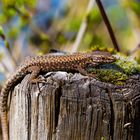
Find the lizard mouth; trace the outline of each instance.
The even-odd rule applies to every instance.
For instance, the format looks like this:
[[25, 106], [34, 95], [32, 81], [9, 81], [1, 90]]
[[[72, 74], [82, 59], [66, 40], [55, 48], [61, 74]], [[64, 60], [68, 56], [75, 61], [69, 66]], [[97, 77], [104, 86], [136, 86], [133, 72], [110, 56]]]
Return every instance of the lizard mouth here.
[[111, 59], [113, 60], [105, 60], [107, 61], [103, 63], [112, 63], [116, 61], [116, 59]]
[[95, 62], [102, 63], [112, 63], [116, 61], [116, 58], [113, 56], [111, 56], [111, 57], [107, 59], [105, 58], [97, 58], [99, 57], [95, 58], [94, 59], [93, 61]]
[[116, 61], [116, 59], [113, 55], [112, 58], [111, 58], [105, 61], [107, 61], [107, 63], [111, 63]]

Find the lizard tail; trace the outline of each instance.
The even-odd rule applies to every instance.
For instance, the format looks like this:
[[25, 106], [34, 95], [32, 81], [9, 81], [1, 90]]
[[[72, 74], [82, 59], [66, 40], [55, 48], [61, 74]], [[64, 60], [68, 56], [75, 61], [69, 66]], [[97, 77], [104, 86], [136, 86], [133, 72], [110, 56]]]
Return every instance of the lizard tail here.
[[2, 132], [3, 140], [9, 140], [8, 125], [8, 121], [7, 112], [8, 112], [7, 108], [7, 104], [8, 96], [10, 91], [17, 83], [19, 81], [23, 78], [25, 73], [19, 75], [19, 73], [14, 73], [16, 74], [12, 75], [12, 77], [7, 80], [1, 91], [0, 102], [0, 114], [1, 120]]
[[5, 112], [1, 112], [1, 124], [3, 124], [2, 127], [2, 132], [4, 132], [2, 136], [3, 138], [3, 140], [9, 140], [8, 137], [8, 126], [7, 115], [6, 110]]
[[1, 109], [0, 107], [1, 110], [0, 115], [1, 119], [2, 133], [3, 140], [9, 140], [8, 135], [9, 134], [8, 131], [8, 126], [7, 111], [7, 100], [9, 92], [8, 91], [10, 90], [10, 86], [4, 86], [1, 91], [0, 102], [1, 100], [0, 105]]
[[1, 119], [2, 133], [3, 140], [9, 140], [8, 137], [8, 127], [7, 112], [7, 99], [9, 92], [6, 91], [9, 91], [9, 86], [4, 86], [1, 91], [0, 102], [1, 100], [0, 105], [1, 109], [0, 107], [1, 110], [0, 115]]

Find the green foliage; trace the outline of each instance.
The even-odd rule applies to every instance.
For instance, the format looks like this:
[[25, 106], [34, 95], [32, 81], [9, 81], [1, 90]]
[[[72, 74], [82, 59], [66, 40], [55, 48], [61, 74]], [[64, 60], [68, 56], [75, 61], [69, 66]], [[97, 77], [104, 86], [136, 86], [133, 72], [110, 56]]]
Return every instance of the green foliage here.
[[[36, 8], [37, 0], [2, 0], [0, 10], [0, 24], [4, 27], [6, 36], [12, 45], [14, 43], [20, 34], [22, 30], [29, 27], [32, 30], [28, 40], [29, 40], [29, 47], [31, 42], [37, 49], [35, 50], [43, 50], [45, 54], [47, 50], [52, 47], [54, 48], [56, 47], [59, 49], [62, 45], [64, 46], [68, 42], [71, 47], [78, 32], [83, 19], [86, 19], [88, 25], [80, 44], [79, 51], [84, 50], [108, 50], [107, 48], [109, 47], [109, 51], [112, 50], [113, 46], [110, 38], [107, 31], [98, 7], [94, 6], [90, 12], [86, 13], [87, 6], [89, 2], [85, 0], [74, 2], [70, 5], [66, 5], [67, 13], [62, 18], [58, 18], [54, 20], [52, 19], [50, 28], [49, 33], [38, 28], [33, 26], [34, 22], [32, 21], [33, 17], [37, 12]], [[105, 12], [106, 11], [113, 28], [115, 32], [115, 35], [119, 41], [118, 45], [123, 46], [125, 41], [124, 42], [123, 37], [128, 41], [130, 40], [125, 38], [133, 36], [131, 27], [128, 21], [127, 14], [124, 8], [118, 3], [114, 2], [114, 4], [106, 6]], [[128, 0], [127, 5], [138, 15], [140, 15], [140, 3], [136, 2], [132, 2], [132, 0]], [[12, 26], [15, 17], [18, 18], [16, 25]], [[47, 34], [46, 37], [42, 37], [42, 33]], [[107, 5], [103, 1], [103, 5]], [[33, 37], [32, 34], [36, 34]], [[77, 6], [74, 4], [78, 4]], [[45, 49], [45, 45], [46, 47], [47, 49]], [[11, 23], [12, 20], [12, 25]], [[6, 24], [6, 29], [5, 27]]]
[[67, 40], [64, 35], [60, 34], [59, 34], [57, 38], [57, 40], [59, 44], [63, 44], [67, 42]]
[[4, 44], [4, 48], [5, 46], [6, 48], [9, 52], [10, 56], [12, 54], [10, 46], [8, 40], [7, 41], [6, 37], [4, 33], [4, 31], [1, 25], [0, 27], [0, 36], [3, 40]]
[[2, 38], [3, 40], [5, 38], [4, 31], [1, 25], [0, 27], [0, 35]]
[[102, 20], [101, 15], [98, 9], [99, 8], [93, 8], [91, 12], [87, 15], [88, 23], [90, 27], [95, 26], [94, 24], [100, 24]]
[[14, 5], [20, 7], [22, 7], [24, 5], [29, 7], [33, 7], [32, 8], [36, 5], [36, 0], [2, 0], [3, 7], [8, 7], [10, 5]]
[[77, 32], [80, 27], [82, 19], [78, 18], [74, 18], [76, 19], [69, 21], [66, 25], [65, 29], [66, 31], [70, 31]]
[[83, 39], [83, 43], [84, 45], [80, 48], [84, 47], [83, 50], [85, 47], [85, 45], [89, 47], [86, 47], [90, 50], [100, 50], [97, 48], [99, 48], [104, 46], [105, 48], [105, 44], [103, 38], [97, 35], [92, 33], [93, 32], [89, 32], [85, 33], [85, 35]]
[[8, 31], [7, 32], [8, 37], [13, 40], [16, 40], [17, 36], [18, 36], [20, 31], [19, 30], [17, 27], [14, 27], [12, 28]]
[[127, 28], [129, 24], [127, 17], [127, 15], [124, 10], [123, 8], [118, 5], [116, 6], [112, 6], [112, 7], [107, 9], [107, 13], [110, 20], [111, 18], [111, 21], [110, 21], [112, 25], [114, 25], [120, 29], [126, 30], [125, 29], [127, 30]]
[[87, 32], [84, 37], [83, 42], [84, 43], [88, 45], [88, 46], [91, 45], [92, 41], [94, 37], [93, 38], [92, 33], [88, 32]]
[[30, 0], [32, 1], [26, 0], [2, 0], [2, 5], [0, 15], [0, 24], [4, 24], [11, 20], [13, 17], [17, 15], [21, 17], [22, 18], [24, 18], [24, 20], [29, 18], [31, 16], [29, 15], [33, 8], [35, 8], [36, 2], [36, 0]]
[[100, 46], [104, 46], [105, 44], [103, 40], [100, 36], [96, 35], [92, 35], [91, 46], [95, 46], [96, 45]]
[[39, 34], [33, 34], [35, 35], [31, 36], [30, 43], [33, 44], [34, 48], [36, 44], [38, 47], [39, 49], [40, 47], [40, 49], [38, 53], [39, 54], [44, 54], [48, 52], [50, 44], [51, 44], [49, 37], [45, 34], [41, 33], [43, 34], [37, 35]]
[[3, 25], [7, 23], [9, 22], [7, 21], [9, 21], [15, 16], [16, 12], [13, 10], [9, 10], [7, 7], [6, 9], [2, 9], [4, 10], [0, 13], [0, 24]]
[[140, 2], [129, 2], [129, 4], [128, 4], [131, 8], [137, 15], [138, 16], [140, 16]]

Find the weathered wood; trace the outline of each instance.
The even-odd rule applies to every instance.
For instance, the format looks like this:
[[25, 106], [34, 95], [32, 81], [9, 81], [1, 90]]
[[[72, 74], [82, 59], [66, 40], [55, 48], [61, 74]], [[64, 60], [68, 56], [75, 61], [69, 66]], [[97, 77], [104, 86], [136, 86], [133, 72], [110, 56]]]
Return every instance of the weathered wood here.
[[80, 74], [68, 74], [64, 72], [56, 72], [46, 78], [42, 77], [39, 77], [47, 82], [45, 83], [40, 83], [38, 87], [37, 84], [32, 85], [28, 83], [28, 79], [30, 75], [26, 76], [22, 82], [17, 86], [16, 86], [11, 98], [10, 111], [9, 125], [10, 129], [10, 140], [77, 140], [135, 140], [139, 139], [140, 135], [140, 111], [139, 107], [140, 103], [140, 76], [134, 76], [126, 82], [129, 87], [121, 89], [113, 89], [113, 85], [97, 81], [93, 78], [89, 78]]

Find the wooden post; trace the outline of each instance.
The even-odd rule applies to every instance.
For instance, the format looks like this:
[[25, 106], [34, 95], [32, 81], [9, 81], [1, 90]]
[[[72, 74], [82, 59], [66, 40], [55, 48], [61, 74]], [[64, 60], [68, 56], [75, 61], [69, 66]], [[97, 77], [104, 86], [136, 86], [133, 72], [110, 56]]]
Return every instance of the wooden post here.
[[114, 89], [113, 85], [101, 82], [92, 78], [92, 79], [86, 76], [82, 76], [81, 74], [70, 74], [63, 72], [56, 72], [49, 76], [41, 76], [40, 78], [46, 82], [38, 84], [28, 84], [28, 79], [30, 75], [27, 75], [19, 85], [15, 87], [14, 92], [13, 92], [10, 105], [9, 118], [10, 140], [138, 140], [140, 136], [140, 111], [139, 107], [140, 103], [140, 76], [134, 76], [127, 81], [126, 84], [131, 87], [120, 89]]

